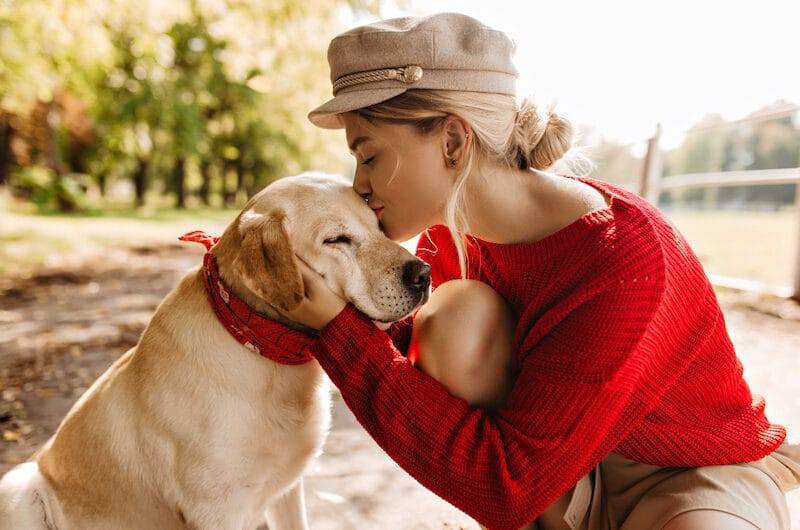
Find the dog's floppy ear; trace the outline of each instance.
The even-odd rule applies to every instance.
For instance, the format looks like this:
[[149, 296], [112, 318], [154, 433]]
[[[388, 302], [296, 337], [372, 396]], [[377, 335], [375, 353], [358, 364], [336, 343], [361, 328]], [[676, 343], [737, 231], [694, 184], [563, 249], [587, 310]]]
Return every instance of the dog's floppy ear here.
[[295, 261], [294, 251], [284, 226], [285, 213], [281, 210], [276, 210], [265, 216], [248, 210], [239, 219], [239, 230], [242, 236], [242, 243], [233, 265], [236, 272], [247, 287], [270, 304], [284, 310], [293, 310], [301, 301], [304, 294], [302, 279]]

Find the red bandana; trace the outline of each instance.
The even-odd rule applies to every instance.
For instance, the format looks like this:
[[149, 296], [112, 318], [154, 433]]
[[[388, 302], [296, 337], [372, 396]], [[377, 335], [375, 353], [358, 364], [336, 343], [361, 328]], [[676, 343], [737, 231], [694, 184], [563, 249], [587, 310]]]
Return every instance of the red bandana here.
[[235, 339], [253, 352], [279, 363], [289, 365], [303, 364], [314, 359], [310, 352], [314, 338], [262, 316], [251, 309], [226, 286], [220, 277], [211, 250], [219, 238], [207, 234], [201, 231], [194, 231], [179, 237], [183, 241], [198, 242], [204, 244], [209, 252], [205, 253], [203, 267], [205, 284], [210, 303], [219, 321]]

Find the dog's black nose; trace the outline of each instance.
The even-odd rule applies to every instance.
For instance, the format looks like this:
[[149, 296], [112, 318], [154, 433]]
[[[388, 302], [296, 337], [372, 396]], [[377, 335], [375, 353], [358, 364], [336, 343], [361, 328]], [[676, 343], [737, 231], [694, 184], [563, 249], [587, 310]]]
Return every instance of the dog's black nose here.
[[403, 271], [403, 284], [412, 289], [419, 291], [424, 291], [429, 288], [431, 279], [431, 267], [422, 260], [416, 259], [405, 263]]

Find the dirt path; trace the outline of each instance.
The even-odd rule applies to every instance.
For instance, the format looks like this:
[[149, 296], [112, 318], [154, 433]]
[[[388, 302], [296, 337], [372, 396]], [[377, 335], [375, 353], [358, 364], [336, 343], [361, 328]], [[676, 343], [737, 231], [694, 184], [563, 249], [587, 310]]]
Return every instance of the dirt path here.
[[84, 261], [63, 264], [55, 268], [43, 269], [23, 279], [0, 279], [0, 427], [3, 439], [0, 444], [0, 469], [25, 458], [53, 432], [70, 406], [109, 365], [136, 342], [158, 303], [175, 284], [180, 276], [202, 256], [202, 251], [185, 244], [154, 248], [142, 247], [125, 251], [119, 250]]
[[[186, 244], [133, 248], [36, 271], [24, 278], [0, 279], [0, 474], [30, 456], [53, 432], [68, 409], [97, 376], [136, 341], [158, 303], [187, 269], [199, 264], [203, 252], [199, 246]], [[335, 396], [333, 428], [324, 454], [308, 477], [306, 491], [309, 515], [315, 529], [374, 528], [411, 529], [478, 528], [472, 520], [418, 485], [381, 452]], [[731, 332], [753, 390], [767, 396], [769, 417], [786, 425], [795, 438], [800, 438], [800, 398], [796, 388], [800, 367], [800, 307], [790, 302], [722, 292], [720, 296]], [[794, 516], [793, 529], [800, 530], [800, 493], [790, 496]]]

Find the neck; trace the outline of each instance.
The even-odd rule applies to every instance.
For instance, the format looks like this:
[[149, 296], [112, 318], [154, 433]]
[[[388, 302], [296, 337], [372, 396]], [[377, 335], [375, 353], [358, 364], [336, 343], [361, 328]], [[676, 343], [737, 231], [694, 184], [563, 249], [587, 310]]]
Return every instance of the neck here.
[[520, 244], [538, 241], [564, 228], [589, 212], [608, 207], [608, 199], [602, 192], [578, 180], [535, 170], [510, 170], [506, 169], [476, 174], [467, 191], [467, 208], [470, 235], [486, 241], [503, 244]]
[[528, 241], [531, 236], [531, 227], [537, 224], [542, 214], [542, 209], [537, 191], [537, 183], [540, 179], [538, 172], [508, 168], [500, 165], [481, 165], [470, 176], [465, 192], [466, 209], [469, 234], [483, 240], [503, 244], [512, 244]]

